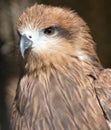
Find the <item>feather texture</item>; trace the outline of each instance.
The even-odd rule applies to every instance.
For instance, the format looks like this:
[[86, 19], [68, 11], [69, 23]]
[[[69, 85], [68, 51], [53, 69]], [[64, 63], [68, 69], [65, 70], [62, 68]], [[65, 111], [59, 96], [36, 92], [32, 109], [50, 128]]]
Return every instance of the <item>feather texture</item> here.
[[[22, 14], [18, 20], [17, 25], [18, 30], [21, 36], [24, 35], [32, 41], [34, 46], [29, 50], [27, 52], [25, 56], [25, 71], [18, 84], [16, 96], [11, 110], [11, 126], [12, 130], [82, 130], [109, 130], [109, 128], [105, 118], [103, 109], [99, 101], [101, 100], [97, 96], [97, 92], [95, 92], [95, 80], [99, 77], [100, 72], [103, 68], [101, 65], [94, 49], [95, 45], [92, 38], [89, 33], [89, 29], [83, 20], [75, 13], [67, 9], [37, 4], [29, 8]], [[44, 29], [49, 27], [53, 27], [55, 32], [54, 35], [49, 36], [44, 33]]]
[[70, 71], [69, 68], [64, 68], [62, 72], [56, 69], [52, 68], [51, 67], [50, 74], [46, 73], [40, 77], [34, 77], [34, 75], [25, 75], [20, 82], [19, 86], [18, 87], [16, 101], [13, 106], [15, 110], [15, 116], [13, 111], [13, 115], [14, 117], [13, 122], [14, 126], [13, 129], [18, 130], [32, 129], [33, 130], [68, 130], [77, 129], [77, 130], [82, 128], [85, 130], [90, 130], [88, 129], [95, 130], [103, 130], [108, 129], [108, 127], [103, 116], [102, 111], [99, 106], [97, 102], [96, 96], [94, 92], [93, 87], [87, 79], [85, 75], [83, 74], [82, 69], [80, 66], [74, 64], [74, 66], [70, 67]]
[[102, 71], [101, 72], [98, 78], [95, 82], [95, 87], [97, 94], [99, 100], [102, 107], [104, 111], [105, 116], [106, 116], [108, 121], [111, 122], [111, 69], [105, 69]]

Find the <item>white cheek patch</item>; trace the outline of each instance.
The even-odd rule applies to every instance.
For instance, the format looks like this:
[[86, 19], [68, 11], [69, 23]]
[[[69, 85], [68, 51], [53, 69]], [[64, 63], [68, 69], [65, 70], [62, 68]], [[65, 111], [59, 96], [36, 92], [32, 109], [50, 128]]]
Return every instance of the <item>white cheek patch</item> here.
[[51, 45], [55, 45], [59, 43], [60, 42], [58, 38], [51, 37], [49, 36], [50, 37], [43, 36], [39, 36], [37, 40], [33, 45], [32, 48], [33, 46], [34, 50], [48, 49], [51, 47], [53, 46]]
[[50, 36], [46, 35], [42, 32], [41, 32], [37, 31], [39, 32], [33, 33], [32, 42], [33, 40], [32, 50], [34, 51], [41, 50], [45, 50], [50, 48], [51, 47], [53, 46], [51, 45], [55, 45], [59, 43], [60, 41], [60, 39], [55, 36], [54, 34], [54, 36]]
[[49, 36], [45, 34], [43, 34], [45, 33], [40, 30], [26, 29], [21, 32], [22, 35], [26, 35], [27, 37], [28, 38], [33, 42], [32, 47], [32, 51], [46, 50], [50, 48], [51, 47], [52, 49], [53, 45], [55, 45], [60, 43], [60, 38], [56, 37], [56, 34], [52, 35], [53, 36]]

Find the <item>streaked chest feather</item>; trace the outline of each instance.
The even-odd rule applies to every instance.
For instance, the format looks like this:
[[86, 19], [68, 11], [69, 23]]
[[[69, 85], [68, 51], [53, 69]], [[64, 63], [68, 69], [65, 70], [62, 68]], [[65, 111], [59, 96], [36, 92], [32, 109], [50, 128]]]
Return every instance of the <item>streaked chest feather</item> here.
[[[86, 130], [92, 129], [98, 130], [105, 127], [105, 126], [100, 125], [103, 120], [104, 120], [94, 95], [93, 90], [90, 85], [82, 75], [82, 72], [78, 73], [70, 73], [64, 74], [57, 72], [56, 73], [44, 76], [43, 80], [41, 83], [38, 77], [34, 78], [32, 75], [30, 76], [27, 75], [23, 77], [20, 83], [20, 85], [18, 89], [18, 94], [16, 97], [16, 102], [17, 114], [15, 118], [15, 123], [19, 122], [20, 123], [19, 128], [21, 125], [21, 130], [27, 129], [36, 130], [34, 129], [41, 130], [70, 130], [74, 129], [77, 130], [83, 128]], [[16, 130], [20, 130], [16, 127], [16, 129], [14, 128]], [[23, 125], [24, 123], [24, 128], [23, 127], [22, 123]]]

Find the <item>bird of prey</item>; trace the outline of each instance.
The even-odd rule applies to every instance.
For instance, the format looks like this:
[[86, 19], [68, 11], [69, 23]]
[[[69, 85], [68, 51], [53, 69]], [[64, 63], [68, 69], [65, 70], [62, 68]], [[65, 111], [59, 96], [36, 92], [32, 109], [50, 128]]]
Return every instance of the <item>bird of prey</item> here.
[[10, 125], [12, 130], [110, 130], [111, 110], [110, 96], [111, 90], [111, 81], [109, 80], [111, 77], [111, 70], [103, 68], [99, 60], [95, 50], [95, 43], [91, 37], [89, 29], [84, 21], [78, 14], [71, 10], [66, 8], [56, 7], [47, 5], [39, 4], [41, 5], [35, 4], [33, 7], [27, 8], [19, 18], [17, 22], [17, 30], [19, 34], [20, 38], [20, 50], [22, 58], [25, 63], [24, 70], [22, 76], [19, 81], [16, 93], [16, 96], [11, 109], [10, 119], [11, 117]]

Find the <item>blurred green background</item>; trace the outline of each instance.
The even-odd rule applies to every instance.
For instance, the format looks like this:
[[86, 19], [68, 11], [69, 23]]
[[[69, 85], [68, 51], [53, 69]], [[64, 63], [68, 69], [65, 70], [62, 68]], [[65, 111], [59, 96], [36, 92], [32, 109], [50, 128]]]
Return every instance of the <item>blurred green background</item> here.
[[16, 21], [19, 16], [23, 10], [32, 5], [36, 2], [46, 4], [55, 5], [63, 7], [68, 7], [76, 11], [86, 22], [90, 28], [92, 36], [93, 36], [94, 40], [97, 44], [97, 52], [100, 59], [104, 67], [111, 67], [111, 0], [61, 0], [57, 1], [51, 0], [23, 0], [0, 0], [0, 129], [7, 130], [8, 121], [7, 118], [7, 109], [11, 106], [13, 98], [14, 97], [17, 84], [19, 75], [19, 69], [17, 47], [18, 39], [16, 29]]

